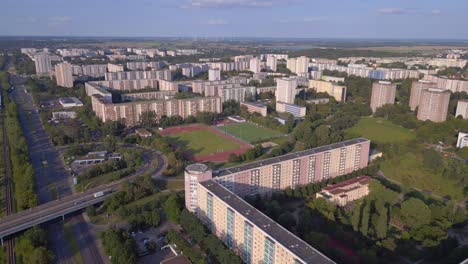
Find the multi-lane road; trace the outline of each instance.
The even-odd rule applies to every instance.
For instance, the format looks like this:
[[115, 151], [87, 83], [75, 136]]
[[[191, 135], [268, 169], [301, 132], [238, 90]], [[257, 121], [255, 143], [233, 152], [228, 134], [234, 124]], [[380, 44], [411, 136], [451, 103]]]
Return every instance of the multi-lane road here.
[[[6, 217], [0, 221], [0, 233], [2, 237], [30, 225], [32, 219], [34, 223], [49, 221], [64, 213], [69, 213], [100, 201], [89, 196], [95, 192], [106, 189], [117, 189], [120, 181], [83, 193], [73, 194], [72, 182], [59, 151], [52, 143], [41, 122], [38, 109], [34, 104], [32, 97], [23, 86], [20, 78], [13, 76], [16, 88], [11, 95], [14, 100], [18, 105], [21, 124], [29, 148], [31, 161], [35, 171], [36, 189], [41, 205], [36, 208]], [[81, 237], [87, 239], [77, 239], [81, 254], [85, 263], [106, 263], [98, 249], [98, 240], [90, 231], [90, 227], [81, 215], [75, 215], [71, 220], [74, 237]], [[54, 252], [57, 263], [74, 263], [71, 252], [66, 241], [61, 225], [53, 224], [48, 227], [51, 239], [51, 248]], [[166, 158], [157, 153], [145, 151], [143, 158], [146, 163], [136, 172], [128, 178], [132, 178], [150, 171], [152, 175], [160, 175], [166, 164]], [[54, 185], [60, 199], [55, 201], [50, 188], [50, 184]], [[155, 170], [151, 160], [156, 157], [158, 161], [158, 166]], [[43, 165], [43, 161], [47, 161], [47, 166]], [[66, 207], [59, 204], [59, 203], [68, 205]], [[45, 211], [45, 214], [38, 211]]]

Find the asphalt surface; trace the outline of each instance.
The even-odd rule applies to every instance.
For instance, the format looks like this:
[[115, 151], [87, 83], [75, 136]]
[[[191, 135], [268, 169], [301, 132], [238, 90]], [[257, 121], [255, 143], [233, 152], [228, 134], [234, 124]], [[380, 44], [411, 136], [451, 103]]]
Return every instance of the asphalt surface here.
[[[72, 180], [68, 172], [65, 168], [62, 157], [51, 141], [41, 122], [37, 107], [35, 106], [31, 95], [25, 91], [24, 86], [15, 84], [16, 88], [12, 93], [12, 97], [18, 104], [20, 120], [23, 130], [24, 135], [27, 141], [30, 154], [30, 158], [36, 175], [36, 190], [38, 194], [40, 204], [48, 203], [55, 198], [49, 187], [50, 183], [54, 184], [57, 190], [58, 198], [64, 198], [72, 194]], [[80, 248], [80, 252], [85, 263], [107, 263], [108, 261], [103, 252], [100, 243], [95, 234], [90, 231], [90, 225], [84, 220], [82, 215], [74, 216], [70, 219], [74, 236]], [[62, 224], [50, 224], [48, 228], [51, 240], [51, 249], [54, 253], [55, 257], [55, 263], [75, 263], [70, 249], [64, 235]], [[143, 158], [147, 164], [140, 169], [131, 177], [135, 177], [148, 171], [154, 165], [150, 162], [154, 156], [144, 152]], [[151, 173], [161, 172], [163, 167], [167, 164], [165, 158], [158, 154], [158, 167], [154, 169]], [[43, 165], [45, 160], [48, 165]]]

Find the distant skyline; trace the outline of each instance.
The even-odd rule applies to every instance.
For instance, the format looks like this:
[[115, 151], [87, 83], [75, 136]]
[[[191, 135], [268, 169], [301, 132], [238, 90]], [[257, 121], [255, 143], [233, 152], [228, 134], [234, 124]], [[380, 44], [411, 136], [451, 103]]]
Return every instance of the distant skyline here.
[[468, 20], [466, 16], [468, 1], [459, 0], [301, 0], [93, 0], [68, 1], [64, 0], [3, 0], [2, 5], [3, 12], [0, 18], [0, 36], [51, 36], [144, 37], [261, 37], [284, 38], [339, 38], [398, 39], [468, 39]]

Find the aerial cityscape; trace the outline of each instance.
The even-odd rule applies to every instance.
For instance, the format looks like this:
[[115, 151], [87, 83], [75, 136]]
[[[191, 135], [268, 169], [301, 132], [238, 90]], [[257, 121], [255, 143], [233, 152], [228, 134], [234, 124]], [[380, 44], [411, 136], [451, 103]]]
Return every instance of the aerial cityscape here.
[[468, 70], [468, 2], [453, 0], [338, 1], [272, 0], [77, 1], [23, 0], [2, 2], [5, 13], [0, 19], [0, 264], [137, 264], [288, 264], [347, 263], [448, 264], [468, 263]]

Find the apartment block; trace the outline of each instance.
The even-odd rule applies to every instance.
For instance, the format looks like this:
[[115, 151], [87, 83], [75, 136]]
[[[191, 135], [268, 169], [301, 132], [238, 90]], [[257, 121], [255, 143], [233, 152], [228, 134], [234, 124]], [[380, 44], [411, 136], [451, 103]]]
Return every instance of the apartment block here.
[[157, 70], [153, 70], [149, 71], [141, 71], [113, 72], [109, 72], [105, 74], [105, 80], [132, 80], [151, 79], [164, 80], [171, 81], [172, 79], [172, 72], [169, 70], [163, 70], [155, 71]]
[[314, 90], [319, 93], [320, 92], [324, 92], [328, 93], [331, 97], [334, 97], [336, 101], [340, 102], [344, 102], [346, 99], [346, 93], [347, 89], [346, 86], [341, 86], [333, 84], [335, 83], [317, 80], [309, 80], [309, 88]]
[[270, 70], [276, 72], [277, 68], [277, 58], [274, 56], [267, 56], [266, 65], [267, 70]]
[[152, 68], [150, 69], [156, 70], [160, 69], [165, 66], [165, 63], [161, 61], [155, 61], [151, 62], [145, 61], [135, 61], [133, 62], [127, 62], [127, 68], [130, 70], [142, 70], [144, 71], [148, 68]]
[[150, 92], [145, 92], [129, 93], [125, 93], [121, 94], [121, 101], [129, 101], [150, 100], [154, 100], [171, 99], [179, 92], [177, 91], [154, 91]]
[[217, 95], [217, 96], [221, 97], [223, 103], [229, 100], [234, 100], [239, 102], [243, 102], [247, 99], [251, 98], [255, 98], [256, 92], [256, 87], [254, 86], [247, 87], [243, 86], [237, 86], [239, 87], [227, 88], [218, 88]]
[[421, 91], [424, 89], [435, 88], [437, 88], [437, 84], [431, 81], [425, 80], [415, 80], [412, 82], [411, 89], [409, 103], [410, 109], [413, 111], [418, 107], [421, 95]]
[[120, 64], [116, 64], [108, 63], [107, 66], [108, 72], [123, 72], [124, 70], [124, 66]]
[[[190, 86], [192, 87], [192, 92], [195, 93], [203, 94], [206, 96], [210, 96], [208, 95], [214, 96], [216, 92], [219, 87], [228, 87], [227, 84], [233, 84], [233, 86], [228, 86], [231, 88], [237, 86], [241, 86], [241, 84], [246, 84], [248, 79], [244, 78], [230, 78], [226, 80], [214, 81], [207, 81], [197, 80], [192, 82]], [[206, 88], [209, 87], [208, 89]]]
[[309, 58], [304, 56], [300, 56], [302, 57], [294, 58], [289, 58], [287, 61], [287, 67], [290, 71], [299, 75], [300, 74], [308, 73], [309, 65]]
[[209, 229], [240, 256], [245, 263], [280, 263], [295, 264], [318, 263], [334, 263], [331, 260], [243, 200], [245, 196], [264, 195], [269, 195], [273, 192], [289, 187], [294, 188], [298, 186], [346, 174], [367, 166], [370, 144], [369, 140], [362, 138], [355, 139], [250, 163], [217, 171], [213, 171], [203, 164], [193, 164], [186, 167], [185, 174], [185, 201], [187, 209], [195, 214], [207, 225]]
[[209, 69], [208, 73], [209, 79], [208, 77], [209, 81], [220, 81], [221, 79], [221, 70], [219, 68], [215, 68], [213, 69]]
[[458, 137], [456, 146], [457, 148], [461, 148], [468, 147], [468, 131], [462, 131], [458, 133]]
[[450, 92], [446, 90], [430, 88], [431, 89], [425, 89], [421, 91], [421, 96], [419, 103], [417, 117], [418, 119], [423, 121], [428, 120], [435, 122], [442, 122], [446, 120], [447, 116], [448, 108], [450, 97]]
[[249, 70], [254, 73], [259, 73], [261, 70], [261, 61], [257, 58], [252, 58], [251, 60], [250, 58], [249, 66]]
[[360, 176], [336, 184], [325, 187], [318, 193], [316, 195], [317, 198], [323, 198], [328, 201], [333, 203], [338, 206], [346, 206], [350, 202], [357, 200], [368, 195], [369, 193], [369, 187], [370, 177], [366, 176]]
[[301, 106], [293, 104], [286, 103], [279, 101], [277, 101], [276, 104], [276, 111], [280, 113], [287, 113], [291, 114], [295, 117], [304, 117], [306, 114], [306, 107]]
[[48, 54], [44, 53], [41, 53], [37, 54], [33, 57], [34, 59], [36, 74], [42, 74], [49, 73], [49, 72], [52, 68], [50, 56]]
[[457, 104], [456, 112], [455, 117], [462, 116], [464, 120], [465, 119], [468, 119], [468, 100], [459, 100]]
[[73, 80], [72, 69], [72, 65], [67, 62], [63, 62], [65, 63], [60, 63], [56, 65], [55, 66], [56, 77], [57, 85], [64, 87], [71, 88], [73, 88]]
[[285, 103], [293, 104], [295, 99], [296, 93], [297, 84], [297, 80], [292, 78], [279, 78], [275, 80], [277, 84], [276, 93], [276, 101], [279, 101]]
[[101, 89], [108, 90], [110, 89], [122, 91], [135, 91], [150, 88], [158, 90], [161, 82], [165, 82], [163, 80], [149, 79], [141, 79], [139, 80], [123, 80], [101, 81], [94, 81], [85, 83], [85, 88], [88, 96], [90, 96], [96, 92], [96, 89]]
[[452, 92], [467, 92], [468, 94], [468, 80], [463, 80], [451, 79], [444, 77], [440, 77], [432, 75], [425, 75], [423, 79], [429, 81], [433, 82], [437, 84], [436, 87], [442, 89], [449, 90]]
[[264, 117], [267, 116], [267, 106], [262, 103], [258, 102], [242, 102], [241, 105], [246, 107], [248, 112], [251, 113], [257, 113]]
[[104, 122], [111, 121], [123, 120], [126, 126], [133, 126], [139, 124], [141, 114], [145, 112], [152, 111], [156, 112], [156, 120], [164, 116], [173, 116], [177, 115], [186, 118], [191, 115], [194, 116], [199, 112], [209, 112], [220, 113], [222, 110], [221, 98], [217, 97], [201, 97], [185, 99], [154, 100], [119, 103], [114, 103], [108, 99], [99, 94], [95, 94], [91, 96], [92, 100], [92, 108], [98, 118]]
[[396, 90], [396, 84], [392, 84], [391, 82], [384, 81], [380, 81], [378, 82], [374, 82], [372, 85], [371, 99], [370, 106], [373, 112], [375, 112], [377, 108], [381, 107], [386, 104], [394, 104], [395, 100]]

